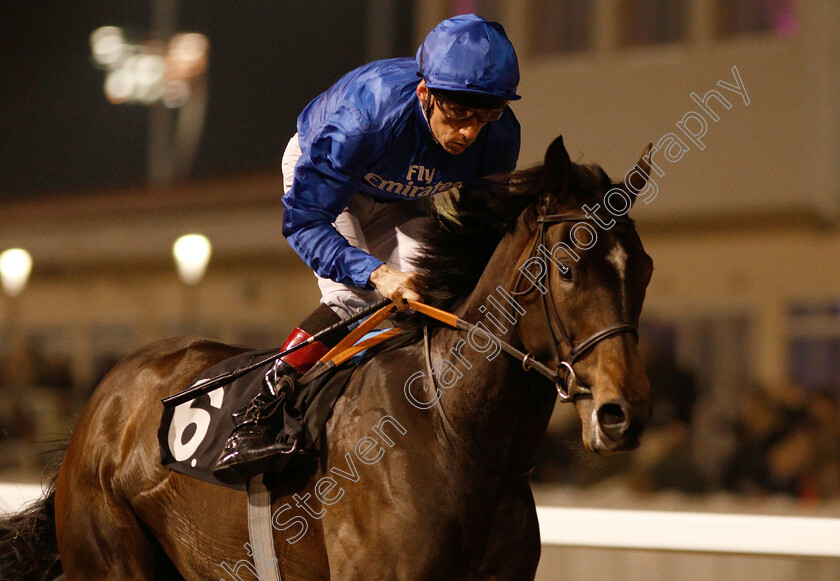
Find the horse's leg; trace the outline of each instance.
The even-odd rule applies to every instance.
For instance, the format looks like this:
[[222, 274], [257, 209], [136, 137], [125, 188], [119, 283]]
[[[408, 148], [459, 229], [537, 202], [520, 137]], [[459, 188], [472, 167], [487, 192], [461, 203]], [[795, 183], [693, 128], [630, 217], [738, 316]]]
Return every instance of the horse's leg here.
[[[145, 533], [129, 507], [111, 496], [89, 475], [80, 474], [78, 468], [81, 464], [75, 461], [72, 453], [69, 449], [56, 490], [56, 521], [59, 552], [67, 581], [108, 580], [131, 580], [181, 579], [176, 573], [167, 566], [166, 559], [154, 542]], [[73, 490], [67, 488], [72, 478]], [[164, 572], [169, 568], [171, 574]]]
[[522, 581], [534, 578], [539, 561], [541, 549], [539, 527], [533, 497], [527, 481], [523, 479], [509, 484], [501, 493], [489, 535], [483, 561], [479, 571], [475, 578], [484, 581]]

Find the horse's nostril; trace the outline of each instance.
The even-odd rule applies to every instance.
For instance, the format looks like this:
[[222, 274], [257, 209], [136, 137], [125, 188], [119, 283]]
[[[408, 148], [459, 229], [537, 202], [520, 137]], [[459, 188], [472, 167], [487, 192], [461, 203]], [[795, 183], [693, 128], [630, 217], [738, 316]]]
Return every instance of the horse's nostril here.
[[618, 440], [623, 436], [630, 424], [629, 419], [622, 404], [615, 403], [609, 403], [601, 406], [598, 411], [598, 422], [603, 433], [611, 440]]

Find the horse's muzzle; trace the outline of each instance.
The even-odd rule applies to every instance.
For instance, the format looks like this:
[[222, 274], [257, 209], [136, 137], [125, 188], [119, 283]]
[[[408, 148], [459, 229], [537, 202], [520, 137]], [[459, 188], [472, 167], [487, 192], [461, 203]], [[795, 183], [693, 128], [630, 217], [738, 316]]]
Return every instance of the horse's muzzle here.
[[602, 454], [608, 454], [613, 452], [633, 450], [640, 445], [640, 437], [650, 414], [649, 405], [633, 405], [625, 400], [619, 398], [603, 403], [596, 407], [592, 399], [587, 398], [579, 400], [578, 405], [588, 409], [578, 409], [583, 420], [583, 440], [585, 445], [590, 451]]

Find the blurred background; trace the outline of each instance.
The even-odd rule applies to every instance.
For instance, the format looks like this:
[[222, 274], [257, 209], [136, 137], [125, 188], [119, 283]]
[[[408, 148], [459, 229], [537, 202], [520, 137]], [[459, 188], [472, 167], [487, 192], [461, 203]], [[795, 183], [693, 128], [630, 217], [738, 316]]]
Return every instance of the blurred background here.
[[[160, 0], [131, 3], [95, 0], [71, 8], [36, 0], [7, 7], [0, 52], [0, 245], [3, 286], [0, 313], [0, 481], [37, 482], [49, 442], [66, 436], [95, 384], [117, 361], [138, 347], [166, 336], [191, 333], [262, 347], [278, 345], [319, 299], [312, 274], [289, 249], [280, 234], [281, 156], [302, 107], [343, 73], [372, 59], [413, 55], [422, 38], [440, 19], [470, 11], [503, 23], [520, 56], [522, 100], [512, 105], [524, 129], [520, 167], [538, 163], [551, 140], [561, 133], [574, 162], [599, 162], [616, 181], [630, 170], [648, 141], [657, 146], [656, 192], [632, 210], [655, 269], [643, 315], [642, 347], [655, 395], [655, 416], [639, 450], [612, 459], [583, 454], [576, 419], [558, 408], [534, 478], [539, 503], [840, 515], [840, 212], [840, 4], [834, 0], [429, 0], [268, 1]], [[192, 273], [178, 270], [172, 248], [187, 234], [201, 234], [182, 243], [198, 262]], [[834, 564], [823, 578], [840, 579]]]

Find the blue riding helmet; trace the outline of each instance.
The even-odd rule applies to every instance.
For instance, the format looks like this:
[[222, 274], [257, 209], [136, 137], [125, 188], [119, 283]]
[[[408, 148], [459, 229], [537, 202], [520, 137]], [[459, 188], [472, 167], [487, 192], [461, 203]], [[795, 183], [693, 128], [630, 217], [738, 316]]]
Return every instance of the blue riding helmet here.
[[514, 48], [508, 39], [501, 24], [488, 21], [478, 16], [471, 14], [454, 17], [443, 21], [430, 32], [418, 50], [416, 58], [421, 76], [425, 79], [427, 87], [431, 89], [472, 93], [494, 97], [508, 101], [521, 99], [516, 93], [519, 77], [518, 62]]

